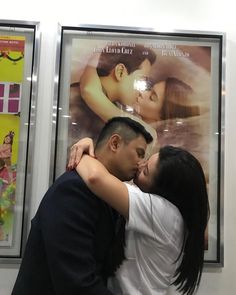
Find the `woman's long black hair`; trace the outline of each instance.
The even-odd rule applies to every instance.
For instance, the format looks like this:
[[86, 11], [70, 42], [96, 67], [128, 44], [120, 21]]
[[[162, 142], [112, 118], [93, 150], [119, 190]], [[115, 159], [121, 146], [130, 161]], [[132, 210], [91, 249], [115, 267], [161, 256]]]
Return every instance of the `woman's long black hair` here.
[[183, 149], [171, 146], [165, 146], [160, 149], [159, 160], [157, 166], [157, 172], [154, 178], [152, 192], [157, 194], [165, 198], [176, 206], [179, 210], [184, 220], [186, 228], [186, 236], [181, 255], [182, 261], [175, 274], [175, 280], [173, 283], [181, 293], [190, 295], [194, 293], [198, 287], [201, 279], [204, 259], [205, 231], [209, 216], [209, 206], [206, 182], [203, 170], [198, 160], [191, 154]]

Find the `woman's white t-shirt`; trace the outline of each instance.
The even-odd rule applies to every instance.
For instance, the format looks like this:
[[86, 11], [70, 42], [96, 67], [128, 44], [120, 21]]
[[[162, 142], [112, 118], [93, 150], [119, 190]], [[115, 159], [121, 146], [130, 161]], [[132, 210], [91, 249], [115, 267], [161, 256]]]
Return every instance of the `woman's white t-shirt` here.
[[143, 192], [137, 187], [126, 183], [129, 193], [129, 218], [126, 227], [126, 247], [125, 251], [127, 259], [123, 262], [116, 274], [116, 279], [112, 281], [111, 288], [114, 294], [137, 295], [162, 295], [166, 293], [172, 281], [177, 267], [181, 259], [176, 264], [176, 259], [178, 258], [182, 248], [184, 232], [184, 223], [181, 215], [178, 209], [171, 203], [165, 199], [157, 195], [149, 194]]

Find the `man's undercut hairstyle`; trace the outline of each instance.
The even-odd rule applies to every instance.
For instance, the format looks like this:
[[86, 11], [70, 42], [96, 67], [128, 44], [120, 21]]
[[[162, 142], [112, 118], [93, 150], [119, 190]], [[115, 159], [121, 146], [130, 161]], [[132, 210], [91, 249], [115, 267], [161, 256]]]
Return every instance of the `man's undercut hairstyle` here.
[[114, 134], [118, 134], [126, 144], [127, 144], [134, 139], [140, 136], [140, 135], [143, 136], [146, 141], [147, 144], [152, 143], [153, 139], [149, 132], [147, 132], [144, 126], [138, 122], [129, 118], [130, 117], [113, 117], [112, 119], [108, 120], [108, 121], [103, 128], [100, 133], [97, 140], [96, 145], [96, 149], [98, 149], [105, 144], [110, 137]]
[[106, 46], [101, 53], [97, 67], [97, 72], [100, 77], [104, 76], [108, 76], [115, 67], [116, 65], [120, 64], [124, 64], [129, 74], [140, 68], [142, 62], [147, 59], [151, 65], [155, 62], [156, 58], [154, 51], [141, 45], [136, 44], [132, 44], [133, 46], [116, 45], [114, 46]]

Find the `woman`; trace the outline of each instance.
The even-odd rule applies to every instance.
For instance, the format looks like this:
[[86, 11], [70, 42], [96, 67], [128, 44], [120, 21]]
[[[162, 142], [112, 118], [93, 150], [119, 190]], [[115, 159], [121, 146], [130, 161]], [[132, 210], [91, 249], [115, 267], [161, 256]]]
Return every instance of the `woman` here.
[[4, 138], [3, 143], [4, 144], [0, 145], [0, 158], [4, 159], [5, 162], [8, 167], [11, 166], [12, 147], [13, 143], [13, 138], [15, 134], [13, 131], [9, 131], [9, 132]]
[[[116, 273], [116, 277], [120, 289], [113, 290], [114, 294], [153, 294], [166, 294], [168, 287], [173, 283], [182, 294], [193, 294], [198, 287], [201, 279], [204, 257], [204, 234], [209, 214], [209, 208], [205, 177], [201, 166], [197, 159], [188, 152], [182, 149], [170, 146], [161, 147], [159, 154], [152, 155], [149, 160], [141, 165], [134, 182], [138, 187], [122, 182], [109, 173], [101, 163], [88, 155], [84, 155], [76, 169], [91, 190], [126, 218], [127, 222], [126, 233], [126, 259]], [[88, 144], [86, 143], [83, 150], [88, 149]]]
[[169, 77], [164, 80], [153, 83], [151, 81], [147, 82], [149, 85], [145, 91], [140, 93], [134, 106], [136, 111], [146, 123], [154, 124], [161, 120], [164, 120], [180, 118], [186, 118], [200, 115], [200, 110], [198, 106], [193, 104], [191, 97], [193, 93], [193, 89], [189, 85], [182, 81], [174, 77]]

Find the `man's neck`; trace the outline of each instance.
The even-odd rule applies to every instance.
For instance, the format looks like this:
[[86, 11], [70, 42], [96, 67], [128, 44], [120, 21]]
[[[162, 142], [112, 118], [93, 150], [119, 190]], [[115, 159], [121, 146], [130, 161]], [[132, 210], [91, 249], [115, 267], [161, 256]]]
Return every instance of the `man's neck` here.
[[113, 102], [117, 100], [117, 84], [111, 76], [106, 76], [104, 77], [100, 77], [100, 79], [102, 86], [103, 90], [105, 94], [108, 98], [109, 100]]
[[113, 162], [111, 157], [107, 150], [105, 149], [100, 149], [95, 151], [95, 155], [97, 159], [98, 160], [103, 164], [110, 173], [114, 175], [115, 173], [114, 169], [111, 167], [113, 167], [112, 162]]

